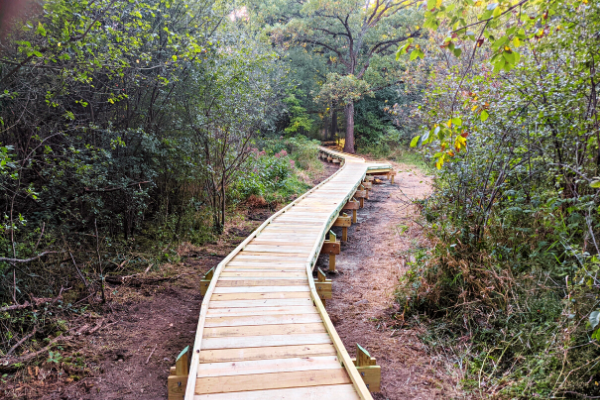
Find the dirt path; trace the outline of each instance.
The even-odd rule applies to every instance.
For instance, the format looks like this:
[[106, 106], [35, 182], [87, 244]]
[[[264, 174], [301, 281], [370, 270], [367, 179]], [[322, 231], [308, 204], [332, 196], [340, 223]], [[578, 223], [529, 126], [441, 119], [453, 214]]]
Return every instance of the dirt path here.
[[431, 191], [431, 179], [414, 167], [395, 163], [396, 184], [392, 185], [385, 179], [381, 185], [375, 185], [369, 200], [365, 200], [365, 207], [358, 212], [358, 224], [349, 229], [349, 241], [342, 245], [342, 254], [335, 260], [340, 274], [333, 277], [333, 299], [327, 302], [327, 309], [334, 324], [347, 349], [354, 356], [357, 342], [366, 348], [382, 367], [382, 392], [376, 395], [376, 399], [438, 399], [461, 398], [455, 389], [456, 380], [451, 378], [444, 361], [430, 354], [419, 338], [420, 332], [417, 328], [394, 330], [388, 327], [394, 323], [389, 316], [395, 311], [394, 293], [400, 277], [404, 274], [407, 251], [419, 244], [428, 246], [421, 227], [417, 222], [420, 218], [419, 209], [410, 201], [427, 196]]

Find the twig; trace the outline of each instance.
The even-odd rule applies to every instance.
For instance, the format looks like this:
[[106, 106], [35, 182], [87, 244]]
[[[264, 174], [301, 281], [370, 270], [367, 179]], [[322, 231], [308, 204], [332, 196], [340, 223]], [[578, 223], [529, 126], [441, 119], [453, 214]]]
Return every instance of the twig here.
[[101, 287], [102, 301], [103, 305], [106, 302], [104, 286], [104, 280], [103, 271], [100, 254], [99, 247], [99, 238], [96, 219], [95, 218], [94, 222], [96, 237], [96, 251], [98, 259], [98, 267], [100, 271], [100, 281]]
[[51, 298], [33, 298], [31, 302], [26, 301], [22, 304], [16, 304], [9, 306], [7, 306], [0, 308], [0, 312], [10, 311], [15, 310], [24, 309], [31, 306], [36, 306], [45, 303], [53, 303], [63, 298], [60, 294], [59, 296], [53, 299]]
[[144, 272], [144, 275], [146, 275], [149, 271], [153, 265], [153, 263], [150, 263], [149, 265]]
[[8, 372], [13, 371], [19, 368], [28, 362], [34, 359], [48, 351], [56, 342], [69, 339], [70, 338], [65, 336], [65, 334], [75, 329], [75, 327], [70, 329], [61, 335], [50, 341], [48, 345], [42, 349], [36, 352], [30, 353], [21, 357], [15, 359], [11, 362], [9, 361], [9, 357], [5, 357], [0, 360], [0, 372]]
[[19, 346], [35, 334], [37, 330], [37, 327], [34, 327], [33, 331], [29, 334], [24, 337], [13, 346], [6, 354], [7, 357], [11, 355]]
[[34, 247], [34, 250], [37, 249], [38, 246], [43, 236], [45, 228], [45, 222], [43, 222], [41, 231], [40, 236]]
[[73, 255], [72, 254], [70, 250], [69, 253], [74, 266], [80, 278], [84, 284], [87, 290], [89, 288], [88, 284], [80, 269], [78, 267], [75, 260]]
[[33, 257], [26, 259], [20, 259], [12, 258], [0, 257], [0, 262], [2, 261], [6, 262], [15, 263], [26, 263], [37, 260], [45, 255], [50, 254], [62, 253], [62, 251], [45, 251]]
[[151, 357], [154, 353], [157, 348], [157, 346], [156, 344], [154, 348], [148, 357], [145, 363], [147, 365], [149, 362]]
[[151, 183], [151, 181], [140, 181], [142, 182], [138, 182], [132, 183], [124, 187], [109, 188], [97, 189], [91, 189], [85, 188], [86, 193], [87, 192], [108, 192], [125, 189], [127, 187], [144, 184]]

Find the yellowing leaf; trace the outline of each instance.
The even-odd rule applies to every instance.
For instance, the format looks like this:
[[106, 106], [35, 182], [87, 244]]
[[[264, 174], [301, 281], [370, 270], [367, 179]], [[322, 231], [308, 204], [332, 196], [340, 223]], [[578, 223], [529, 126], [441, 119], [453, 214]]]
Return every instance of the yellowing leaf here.
[[520, 44], [520, 39], [517, 37], [516, 36], [513, 40], [513, 43], [515, 47], [520, 47], [521, 43]]
[[478, 105], [476, 105], [472, 107], [472, 111], [475, 111], [478, 107]]

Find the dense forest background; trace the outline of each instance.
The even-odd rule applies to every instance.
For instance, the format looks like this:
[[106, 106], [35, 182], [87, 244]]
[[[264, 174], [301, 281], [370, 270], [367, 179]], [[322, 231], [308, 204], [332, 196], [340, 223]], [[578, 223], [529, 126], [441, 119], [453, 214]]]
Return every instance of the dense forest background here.
[[[435, 194], [420, 205], [434, 248], [414, 249], [414, 261], [398, 289], [398, 327], [424, 323], [428, 333], [424, 340], [433, 348], [445, 348], [463, 374], [462, 388], [475, 396], [505, 398], [592, 398], [600, 395], [599, 219], [600, 145], [596, 64], [600, 61], [600, 4], [590, 0], [429, 0], [425, 1], [279, 0], [248, 2], [201, 0], [22, 0], [0, 4], [0, 186], [3, 223], [0, 228], [0, 371], [10, 373], [25, 366], [9, 357], [20, 353], [25, 339], [48, 337], [65, 330], [63, 319], [106, 301], [106, 277], [137, 272], [177, 257], [172, 250], [180, 242], [205, 243], [225, 234], [227, 221], [252, 200], [277, 207], [309, 187], [311, 174], [317, 169], [317, 140], [336, 141], [345, 151], [398, 160], [419, 152], [436, 172]], [[60, 302], [47, 303], [64, 292]]]

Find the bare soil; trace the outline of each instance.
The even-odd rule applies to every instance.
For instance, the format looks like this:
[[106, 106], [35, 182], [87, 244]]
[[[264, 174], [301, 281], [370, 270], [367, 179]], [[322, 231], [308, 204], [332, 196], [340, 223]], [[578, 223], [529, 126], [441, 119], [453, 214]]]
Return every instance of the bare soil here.
[[[101, 329], [59, 349], [65, 353], [79, 355], [85, 364], [74, 371], [64, 363], [46, 362], [21, 372], [22, 381], [3, 391], [5, 398], [107, 400], [128, 399], [166, 399], [166, 383], [169, 369], [173, 364], [178, 353], [186, 346], [193, 344], [202, 297], [198, 292], [201, 276], [223, 258], [256, 227], [275, 211], [268, 208], [250, 210], [244, 223], [228, 226], [223, 240], [202, 247], [183, 245], [178, 249], [182, 262], [164, 267], [185, 275], [174, 281], [139, 288], [116, 286], [110, 288], [113, 301], [101, 315], [91, 312], [89, 317], [101, 321]], [[397, 322], [390, 319], [395, 310], [394, 291], [403, 272], [408, 250], [417, 243], [426, 244], [419, 222], [419, 211], [410, 201], [427, 195], [430, 191], [430, 179], [407, 165], [395, 165], [399, 173], [393, 186], [387, 181], [375, 186], [370, 198], [359, 212], [359, 223], [350, 229], [348, 242], [343, 244], [342, 253], [337, 259], [339, 274], [334, 276], [333, 297], [327, 304], [328, 312], [349, 352], [354, 355], [357, 342], [368, 349], [382, 367], [382, 391], [374, 396], [378, 399], [415, 399], [460, 398], [452, 371], [442, 359], [428, 351], [419, 338], [420, 328], [391, 329]], [[311, 178], [315, 185], [337, 170], [338, 166], [325, 163], [323, 172]]]
[[[425, 331], [417, 325], [408, 326], [392, 317], [399, 314], [394, 294], [400, 279], [406, 271], [406, 262], [412, 248], [429, 246], [420, 223], [421, 217], [419, 209], [412, 201], [423, 198], [431, 193], [431, 178], [412, 166], [394, 163], [394, 169], [400, 172], [396, 175], [394, 186], [386, 179], [380, 185], [374, 184], [364, 208], [358, 211], [358, 224], [353, 225], [348, 232], [349, 240], [342, 244], [342, 252], [336, 259], [337, 275], [333, 275], [333, 299], [328, 301], [326, 307], [339, 335], [352, 356], [356, 355], [356, 343], [366, 348], [382, 368], [382, 391], [375, 395], [376, 399], [407, 400], [464, 398], [457, 388], [456, 373], [443, 356], [432, 353], [419, 338]], [[327, 258], [318, 261], [326, 265]]]

